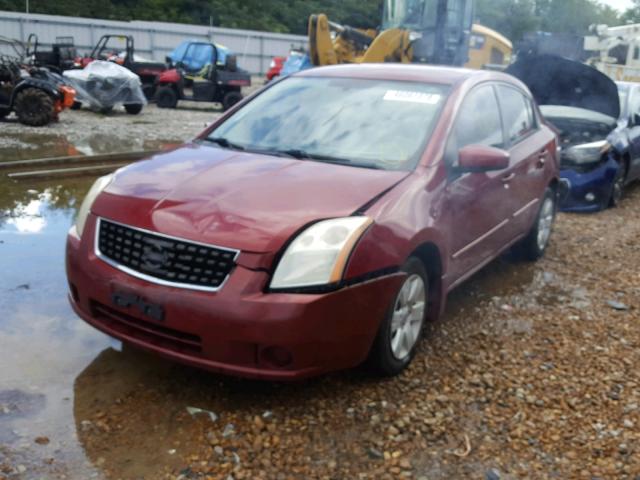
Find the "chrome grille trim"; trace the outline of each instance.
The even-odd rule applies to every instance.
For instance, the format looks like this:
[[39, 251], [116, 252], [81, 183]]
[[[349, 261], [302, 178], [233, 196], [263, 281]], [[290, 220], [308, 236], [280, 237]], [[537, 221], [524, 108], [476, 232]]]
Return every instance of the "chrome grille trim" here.
[[[171, 287], [206, 292], [217, 292], [225, 285], [234, 269], [236, 265], [236, 261], [240, 253], [240, 250], [194, 241], [164, 234], [128, 225], [105, 218], [97, 217], [94, 239], [94, 253], [100, 260], [119, 270], [132, 276], [155, 284]], [[145, 234], [153, 236], [165, 238], [169, 240], [218, 250], [234, 254], [231, 260], [233, 263], [227, 275], [219, 285], [211, 287], [191, 284], [187, 282], [179, 282], [162, 279], [136, 270], [120, 263], [101, 252], [99, 243], [100, 239], [100, 234], [103, 220], [109, 223]]]

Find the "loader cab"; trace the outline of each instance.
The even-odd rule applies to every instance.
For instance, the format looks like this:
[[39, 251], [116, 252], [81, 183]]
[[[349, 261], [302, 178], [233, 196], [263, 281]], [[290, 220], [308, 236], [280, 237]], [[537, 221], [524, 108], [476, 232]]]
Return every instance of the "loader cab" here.
[[469, 43], [473, 18], [473, 0], [385, 0], [384, 5], [382, 30], [398, 28], [411, 30], [411, 35], [414, 63], [422, 63], [456, 65], [463, 65], [468, 61]]

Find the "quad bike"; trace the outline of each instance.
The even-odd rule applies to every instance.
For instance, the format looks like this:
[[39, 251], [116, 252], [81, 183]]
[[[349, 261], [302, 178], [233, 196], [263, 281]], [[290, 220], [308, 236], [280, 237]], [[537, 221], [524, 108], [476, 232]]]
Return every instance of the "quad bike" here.
[[61, 77], [44, 68], [32, 68], [26, 71], [22, 66], [18, 58], [6, 56], [0, 56], [0, 119], [7, 117], [13, 110], [21, 123], [32, 126], [43, 126], [57, 120], [59, 112], [73, 105], [75, 97], [75, 90], [66, 84]]
[[[251, 78], [248, 72], [237, 67], [236, 55], [226, 53], [223, 66], [219, 63], [220, 55], [218, 48], [215, 44], [200, 42], [190, 42], [184, 51], [183, 58], [171, 65], [173, 68], [162, 73], [158, 78], [158, 84], [154, 98], [159, 108], [175, 108], [179, 100], [187, 100], [199, 102], [217, 102], [222, 104], [224, 110], [229, 109], [243, 98], [241, 91], [241, 86], [251, 86]], [[206, 60], [204, 67], [196, 74], [188, 74], [188, 58], [198, 57]]]

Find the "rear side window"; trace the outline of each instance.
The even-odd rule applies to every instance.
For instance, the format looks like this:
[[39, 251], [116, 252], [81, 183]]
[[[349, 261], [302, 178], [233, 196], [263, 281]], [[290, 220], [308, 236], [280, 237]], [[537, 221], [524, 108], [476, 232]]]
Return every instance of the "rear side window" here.
[[507, 130], [507, 137], [509, 144], [513, 144], [517, 143], [532, 133], [536, 128], [532, 104], [529, 98], [528, 98], [515, 88], [500, 85], [497, 87], [500, 100], [500, 105], [502, 113], [502, 117]]
[[498, 104], [494, 90], [491, 85], [483, 85], [472, 90], [464, 100], [457, 116], [453, 130], [449, 138], [446, 149], [446, 162], [453, 166], [457, 161], [459, 149], [469, 145], [480, 145], [504, 148], [504, 141], [502, 124]]

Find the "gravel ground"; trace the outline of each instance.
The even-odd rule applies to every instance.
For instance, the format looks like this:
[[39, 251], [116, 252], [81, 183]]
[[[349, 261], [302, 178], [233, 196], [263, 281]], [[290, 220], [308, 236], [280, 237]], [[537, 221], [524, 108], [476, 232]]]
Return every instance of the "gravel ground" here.
[[[640, 188], [632, 186], [621, 207], [593, 215], [560, 215], [547, 256], [536, 264], [521, 264], [504, 257], [489, 266], [451, 295], [444, 319], [430, 326], [413, 365], [399, 378], [376, 380], [361, 368], [295, 384], [254, 382], [218, 376], [174, 364], [128, 349], [102, 351], [73, 382], [73, 412], [76, 433], [89, 465], [102, 477], [118, 479], [401, 479], [640, 479], [640, 329]], [[63, 135], [78, 144], [85, 130], [107, 132], [115, 149], [130, 138], [178, 139], [191, 137], [217, 114], [209, 111], [180, 110], [172, 113], [170, 124], [164, 113], [150, 106], [140, 118], [117, 114], [104, 118], [83, 112], [67, 112], [59, 124], [33, 132], [20, 126], [4, 125], [0, 136], [37, 144], [38, 135]], [[39, 467], [43, 478], [83, 478], [65, 458], [64, 448], [52, 452], [50, 464]], [[0, 479], [22, 478], [18, 466], [28, 460], [3, 449], [0, 431]], [[10, 414], [11, 403], [0, 398], [0, 416]], [[46, 445], [50, 439], [33, 436], [35, 444]], [[41, 401], [30, 397], [27, 405]]]

